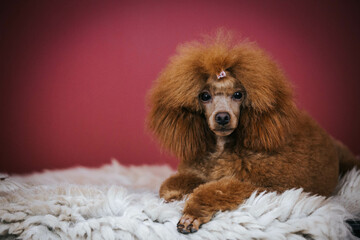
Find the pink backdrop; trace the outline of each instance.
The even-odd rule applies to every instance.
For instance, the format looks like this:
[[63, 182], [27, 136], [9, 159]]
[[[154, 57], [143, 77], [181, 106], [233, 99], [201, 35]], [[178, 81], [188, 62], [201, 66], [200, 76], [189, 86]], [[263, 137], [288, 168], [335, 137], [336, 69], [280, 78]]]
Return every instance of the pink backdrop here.
[[356, 154], [360, 154], [360, 110], [359, 105], [360, 47], [359, 5], [355, 2], [336, 3], [313, 1], [178, 1], [43, 1], [0, 1], [0, 88], [1, 120], [0, 127], [1, 155], [0, 172], [23, 172], [37, 171], [46, 168], [62, 168], [77, 165], [98, 166], [109, 161], [113, 157], [126, 164], [156, 164], [168, 163], [176, 167], [177, 160], [161, 153], [157, 145], [143, 127], [146, 114], [145, 96], [153, 81], [165, 65], [179, 43], [197, 38], [202, 34], [223, 26], [235, 31], [256, 42], [265, 49], [280, 63], [295, 86], [299, 105], [307, 110], [326, 130], [349, 146]]

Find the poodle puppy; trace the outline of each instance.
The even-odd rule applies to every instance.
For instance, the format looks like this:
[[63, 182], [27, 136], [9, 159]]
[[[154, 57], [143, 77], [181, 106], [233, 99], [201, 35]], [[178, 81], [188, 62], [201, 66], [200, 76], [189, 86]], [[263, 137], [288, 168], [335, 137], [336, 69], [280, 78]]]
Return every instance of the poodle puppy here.
[[178, 231], [185, 234], [196, 232], [202, 224], [208, 222], [217, 211], [234, 210], [255, 191], [275, 191], [280, 192], [293, 188], [303, 188], [305, 191], [326, 196], [331, 195], [340, 174], [360, 164], [346, 147], [331, 137], [312, 119], [295, 105], [291, 87], [281, 70], [267, 54], [252, 43], [246, 42], [234, 43], [225, 32], [201, 42], [192, 42], [180, 46], [177, 53], [160, 75], [150, 92], [149, 97], [150, 110], [147, 120], [148, 127], [160, 141], [162, 147], [173, 153], [180, 161], [177, 173], [166, 180], [162, 185], [159, 192], [160, 196], [167, 201], [179, 200], [187, 196], [183, 214], [177, 226]]

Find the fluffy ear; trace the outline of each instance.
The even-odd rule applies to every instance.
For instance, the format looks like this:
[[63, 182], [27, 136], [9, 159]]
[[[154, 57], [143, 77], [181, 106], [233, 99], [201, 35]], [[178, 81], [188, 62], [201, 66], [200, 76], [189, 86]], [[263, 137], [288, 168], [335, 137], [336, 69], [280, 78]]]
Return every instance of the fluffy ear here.
[[209, 145], [214, 141], [213, 136], [208, 127], [198, 99], [198, 95], [206, 81], [208, 77], [200, 65], [199, 59], [201, 53], [198, 47], [187, 47], [179, 50], [180, 54], [172, 58], [170, 63], [157, 80], [148, 97], [148, 101], [150, 105], [150, 111], [147, 118], [147, 123], [148, 127], [160, 141], [161, 145], [182, 160], [193, 160], [198, 156], [203, 154], [209, 150]]
[[297, 118], [297, 109], [294, 103], [291, 87], [279, 67], [261, 50], [253, 45], [236, 46], [233, 51], [237, 52], [238, 58], [238, 62], [231, 69], [236, 78], [240, 80], [246, 91], [246, 98], [242, 107], [240, 117], [237, 133], [241, 140], [242, 147], [258, 150], [274, 151], [283, 145], [291, 131]]
[[155, 134], [164, 148], [169, 150], [179, 158], [184, 161], [194, 161], [198, 157], [209, 151], [209, 144], [213, 142], [213, 136], [209, 131], [206, 122], [201, 114], [196, 112], [192, 112], [184, 108], [169, 108], [165, 106], [161, 106], [157, 105], [152, 108], [148, 117], [148, 126]]

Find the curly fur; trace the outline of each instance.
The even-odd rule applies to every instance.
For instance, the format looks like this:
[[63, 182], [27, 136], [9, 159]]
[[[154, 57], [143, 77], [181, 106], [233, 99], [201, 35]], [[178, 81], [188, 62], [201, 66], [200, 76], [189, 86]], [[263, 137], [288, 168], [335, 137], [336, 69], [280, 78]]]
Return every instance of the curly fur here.
[[[166, 180], [160, 188], [160, 196], [169, 201], [183, 198], [186, 194], [190, 194], [184, 210], [184, 215], [179, 223], [178, 230], [184, 233], [195, 232], [200, 225], [209, 221], [215, 212], [234, 209], [256, 190], [261, 191], [267, 190], [280, 192], [292, 188], [301, 188], [314, 194], [329, 196], [336, 186], [339, 174], [348, 170], [359, 163], [346, 147], [331, 137], [304, 112], [298, 109], [295, 104], [291, 87], [282, 71], [272, 59], [255, 44], [245, 41], [239, 43], [233, 42], [227, 33], [222, 32], [213, 38], [209, 38], [202, 42], [196, 41], [179, 46], [177, 53], [156, 81], [149, 94], [150, 110], [147, 121], [149, 126], [164, 148], [169, 150], [180, 159], [178, 173]], [[245, 90], [246, 94], [241, 105], [237, 128], [228, 137], [223, 149], [219, 150], [216, 135], [210, 130], [204, 114], [204, 109], [199, 99], [199, 94], [203, 89], [208, 78], [223, 70], [229, 72]]]

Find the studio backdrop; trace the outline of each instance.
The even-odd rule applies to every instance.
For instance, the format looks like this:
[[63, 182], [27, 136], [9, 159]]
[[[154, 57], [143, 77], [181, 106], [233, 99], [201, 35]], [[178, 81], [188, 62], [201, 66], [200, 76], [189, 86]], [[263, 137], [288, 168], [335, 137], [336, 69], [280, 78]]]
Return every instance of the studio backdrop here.
[[146, 130], [145, 121], [147, 110], [146, 95], [153, 82], [168, 62], [169, 57], [175, 54], [177, 44], [201, 38], [202, 34], [213, 33], [218, 27], [224, 27], [249, 40], [256, 42], [263, 48], [279, 63], [294, 86], [298, 105], [310, 113], [327, 131], [350, 147], [355, 154], [360, 154], [360, 109], [359, 105], [360, 69], [360, 19], [358, 3], [349, 1], [344, 2], [314, 1], [189, 1], [45, 1], [0, 1], [0, 172], [21, 173], [79, 165], [99, 166], [115, 158], [124, 164], [161, 164], [168, 163], [175, 168], [177, 160], [168, 154], [160, 152], [158, 144]]

